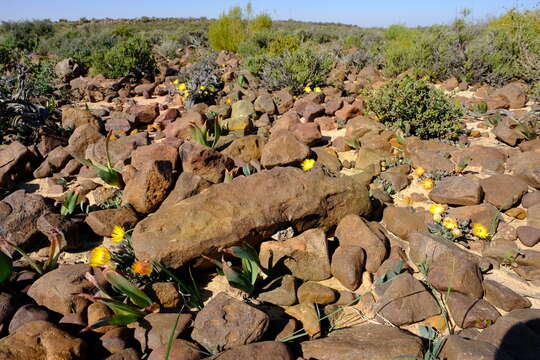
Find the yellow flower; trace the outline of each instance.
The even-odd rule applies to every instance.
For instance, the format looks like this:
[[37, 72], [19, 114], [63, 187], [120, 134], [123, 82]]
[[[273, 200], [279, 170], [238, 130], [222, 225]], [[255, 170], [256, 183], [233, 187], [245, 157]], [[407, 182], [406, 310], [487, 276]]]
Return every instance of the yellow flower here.
[[426, 178], [422, 183], [423, 188], [427, 190], [431, 190], [433, 187], [433, 180], [430, 178]]
[[216, 91], [214, 87], [210, 86], [209, 85], [208, 90], [211, 92], [215, 92]]
[[311, 93], [312, 91], [311, 87], [310, 86], [306, 86], [304, 89], [305, 92], [307, 93]]
[[121, 226], [117, 225], [113, 228], [111, 235], [112, 241], [116, 243], [119, 243], [125, 239], [125, 232], [123, 228]]
[[184, 93], [184, 98], [186, 98], [190, 96], [190, 94], [189, 90], [186, 90]]
[[231, 104], [232, 103], [232, 99], [228, 98], [226, 100], [226, 104]]
[[179, 84], [179, 80], [177, 79], [176, 79], [171, 83], [174, 85], [178, 85]]
[[430, 207], [429, 212], [432, 214], [439, 214], [439, 215], [444, 213], [445, 211], [445, 207], [442, 205], [436, 204], [432, 204]]
[[181, 83], [178, 87], [179, 92], [180, 91], [182, 91], [186, 90], [186, 86], [185, 83]]
[[425, 169], [421, 167], [419, 167], [414, 170], [414, 175], [415, 175], [419, 177], [423, 175], [425, 173]]
[[458, 227], [457, 220], [453, 218], [447, 217], [443, 219], [443, 226], [447, 229], [452, 230], [457, 228]]
[[314, 91], [318, 93], [321, 92], [321, 88], [317, 86], [317, 87], [314, 88]]
[[315, 160], [313, 159], [305, 159], [301, 164], [302, 168], [304, 171], [308, 171], [308, 170], [312, 169], [315, 163]]
[[136, 261], [132, 264], [132, 271], [137, 274], [141, 275], [148, 276], [152, 273], [152, 266], [150, 263], [143, 261], [138, 261], [140, 260]]
[[130, 133], [131, 135], [139, 133], [139, 130], [137, 129], [133, 129]]
[[454, 230], [453, 228], [451, 232], [453, 236], [453, 237], [458, 238], [462, 236], [463, 234], [461, 230], [462, 229], [456, 228]]
[[88, 256], [88, 262], [90, 266], [95, 267], [105, 266], [106, 265], [110, 262], [111, 258], [111, 254], [109, 250], [105, 247], [103, 246], [98, 246], [91, 251]]
[[206, 86], [202, 85], [198, 87], [200, 88], [199, 89], [202, 91], [206, 90]]
[[488, 229], [483, 225], [478, 223], [474, 223], [472, 227], [472, 231], [473, 235], [479, 238], [484, 239], [488, 237], [489, 235]]
[[433, 220], [436, 222], [440, 222], [442, 221], [442, 217], [441, 214], [434, 214], [433, 216]]

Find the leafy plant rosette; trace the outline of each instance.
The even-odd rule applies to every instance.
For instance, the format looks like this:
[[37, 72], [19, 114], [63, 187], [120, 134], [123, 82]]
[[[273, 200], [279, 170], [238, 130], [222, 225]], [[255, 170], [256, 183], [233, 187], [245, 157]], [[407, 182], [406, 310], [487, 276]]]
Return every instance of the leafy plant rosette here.
[[234, 246], [224, 249], [222, 252], [242, 261], [241, 262], [240, 266], [234, 266], [232, 262], [225, 259], [222, 255], [221, 262], [206, 256], [202, 257], [211, 262], [216, 266], [218, 274], [225, 276], [231, 286], [241, 290], [250, 295], [256, 291], [257, 287], [257, 283], [261, 275], [266, 273], [265, 269], [261, 266], [258, 255], [254, 248], [247, 244], [242, 246]]

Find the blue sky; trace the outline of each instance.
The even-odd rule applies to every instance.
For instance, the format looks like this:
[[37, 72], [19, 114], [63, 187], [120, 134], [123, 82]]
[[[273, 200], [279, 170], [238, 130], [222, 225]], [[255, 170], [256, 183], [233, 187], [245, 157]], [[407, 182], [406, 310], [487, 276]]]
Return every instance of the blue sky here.
[[[476, 21], [501, 14], [507, 9], [514, 7], [525, 9], [540, 7], [540, 0], [377, 0], [274, 0], [270, 1], [252, 0], [255, 11], [266, 11], [275, 19], [291, 19], [307, 21], [336, 22], [366, 26], [387, 26], [393, 24], [401, 24], [412, 26], [450, 23], [461, 9], [468, 8], [472, 10], [471, 18]], [[235, 5], [243, 5], [248, 1], [230, 0], [209, 1], [201, 0], [0, 0], [0, 21], [49, 18], [55, 20], [62, 18], [73, 20], [83, 17], [90, 18], [132, 18], [144, 16], [155, 17], [202, 17], [215, 18], [225, 9]]]

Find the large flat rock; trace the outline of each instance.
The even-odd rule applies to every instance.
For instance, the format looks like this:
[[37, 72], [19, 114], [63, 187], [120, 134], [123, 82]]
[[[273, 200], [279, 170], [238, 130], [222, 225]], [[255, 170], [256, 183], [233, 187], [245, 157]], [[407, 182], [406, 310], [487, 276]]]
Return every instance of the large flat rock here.
[[322, 171], [313, 171], [305, 172], [297, 168], [287, 167], [265, 171], [246, 177], [239, 177], [231, 182], [214, 185], [202, 193], [158, 210], [137, 225], [132, 238], [136, 256], [143, 260], [160, 261], [167, 266], [177, 268], [203, 254], [209, 254], [221, 248], [245, 241], [253, 244], [267, 239], [278, 230], [292, 226], [299, 232], [314, 227], [328, 229], [334, 226], [347, 214], [367, 215], [370, 209], [370, 202], [365, 181], [358, 177], [332, 177], [324, 175]]

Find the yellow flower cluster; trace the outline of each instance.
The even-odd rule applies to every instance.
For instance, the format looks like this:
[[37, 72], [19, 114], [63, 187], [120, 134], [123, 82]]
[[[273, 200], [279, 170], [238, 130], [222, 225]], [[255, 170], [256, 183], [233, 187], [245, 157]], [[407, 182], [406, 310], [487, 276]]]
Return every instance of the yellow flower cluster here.
[[301, 164], [303, 170], [306, 171], [310, 170], [314, 167], [315, 161], [314, 159], [305, 159]]
[[[443, 227], [451, 232], [454, 238], [458, 238], [463, 236], [463, 232], [455, 218], [445, 216], [447, 208], [443, 205], [437, 204], [432, 204], [429, 209], [429, 211], [433, 216], [433, 222], [441, 223]], [[489, 236], [489, 232], [487, 228], [483, 225], [479, 223], [472, 224], [472, 234], [477, 237], [481, 239], [485, 239]]]
[[318, 93], [322, 91], [320, 87], [317, 86], [312, 89], [310, 86], [306, 86], [304, 89], [304, 92], [307, 93], [315, 92]]
[[[112, 255], [110, 251], [107, 247], [103, 246], [99, 246], [90, 251], [88, 258], [88, 262], [90, 266], [95, 267], [100, 267], [111, 266]], [[152, 269], [152, 265], [148, 262], [136, 260], [132, 265], [131, 268], [134, 273], [147, 276], [151, 275]], [[122, 227], [117, 225], [113, 229], [111, 233], [111, 241], [117, 244], [121, 243], [122, 241], [126, 240], [126, 231]]]

